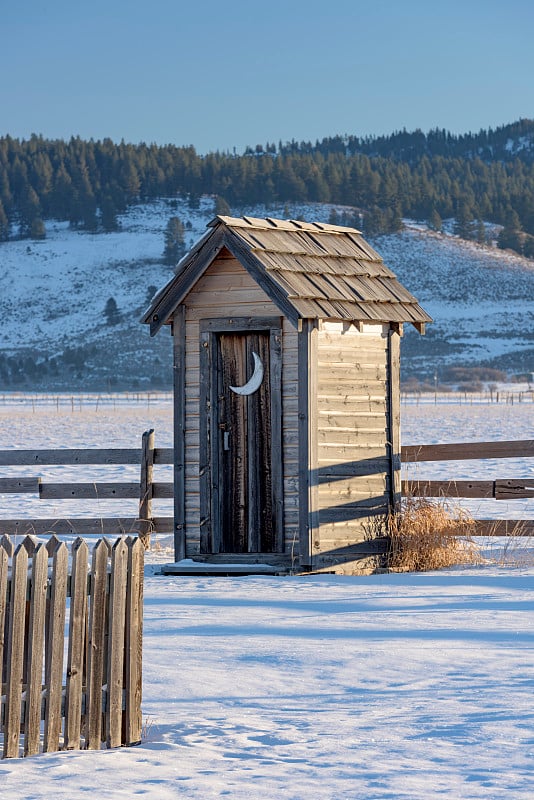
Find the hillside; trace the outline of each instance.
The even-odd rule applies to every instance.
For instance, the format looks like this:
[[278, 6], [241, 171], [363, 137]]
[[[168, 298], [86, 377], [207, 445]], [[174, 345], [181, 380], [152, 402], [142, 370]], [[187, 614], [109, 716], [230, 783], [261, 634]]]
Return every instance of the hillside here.
[[[161, 199], [150, 204], [132, 206], [119, 220], [120, 228], [117, 232], [94, 234], [70, 229], [66, 222], [47, 222], [47, 239], [3, 242], [0, 246], [1, 270], [0, 281], [0, 391], [25, 390], [75, 391], [84, 390], [167, 388], [171, 386], [171, 338], [166, 330], [152, 340], [139, 319], [155, 291], [168, 281], [174, 270], [162, 263], [164, 228], [172, 215], [188, 223], [186, 247], [202, 235], [214, 212], [213, 198], [203, 197], [195, 210], [186, 201]], [[432, 380], [436, 370], [440, 377], [447, 364], [490, 364], [514, 373], [534, 370], [534, 262], [508, 252], [481, 246], [429, 230], [410, 221], [402, 232], [378, 237], [372, 242], [384, 259], [435, 320], [424, 338], [407, 328], [403, 343], [403, 375]], [[293, 204], [240, 209], [254, 216], [276, 216], [328, 221], [334, 207], [322, 204]], [[110, 324], [104, 310], [110, 297], [115, 300], [119, 315], [115, 324]], [[335, 206], [336, 213], [342, 215], [345, 209]]]
[[443, 220], [455, 218], [455, 231], [464, 238], [485, 242], [484, 220], [504, 227], [498, 244], [534, 259], [534, 120], [524, 119], [496, 129], [455, 136], [446, 130], [399, 132], [380, 137], [334, 136], [318, 142], [261, 143], [241, 154], [216, 151], [200, 156], [193, 146], [115, 143], [109, 139], [85, 141], [76, 136], [67, 141], [46, 139], [33, 134], [28, 141], [0, 136], [0, 241], [45, 238], [53, 218], [88, 232], [117, 231], [119, 216], [139, 202], [153, 202], [161, 197], [186, 197], [190, 210], [197, 210], [202, 195], [218, 195], [220, 204], [233, 209], [260, 204], [328, 203], [347, 206], [346, 221], [361, 228], [367, 236], [400, 231], [402, 218], [424, 219], [434, 230], [442, 230]]

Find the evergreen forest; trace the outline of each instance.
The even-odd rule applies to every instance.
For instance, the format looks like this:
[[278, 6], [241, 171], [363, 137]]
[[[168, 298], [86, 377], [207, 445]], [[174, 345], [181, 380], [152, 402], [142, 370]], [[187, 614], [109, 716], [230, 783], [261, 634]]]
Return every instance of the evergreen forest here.
[[236, 210], [257, 204], [301, 202], [335, 203], [353, 210], [337, 222], [356, 225], [369, 237], [401, 229], [403, 216], [425, 221], [435, 230], [440, 230], [444, 219], [454, 219], [454, 231], [464, 238], [486, 241], [485, 221], [502, 227], [497, 244], [534, 258], [534, 120], [524, 120], [475, 134], [455, 135], [443, 130], [406, 132], [378, 137], [335, 136], [314, 142], [268, 143], [247, 148], [243, 154], [217, 151], [200, 156], [193, 146], [115, 143], [110, 140], [49, 140], [35, 134], [25, 141], [6, 136], [0, 138], [0, 242], [13, 238], [45, 238], [47, 219], [67, 220], [74, 227], [90, 231], [112, 231], [118, 227], [118, 217], [129, 205], [162, 197], [183, 196], [194, 208], [203, 193], [216, 196], [219, 208]]

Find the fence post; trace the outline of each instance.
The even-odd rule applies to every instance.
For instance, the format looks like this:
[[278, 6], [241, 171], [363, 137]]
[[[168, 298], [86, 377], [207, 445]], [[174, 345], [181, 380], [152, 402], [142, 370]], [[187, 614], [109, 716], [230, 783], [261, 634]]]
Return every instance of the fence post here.
[[[8, 542], [4, 544], [5, 536], [0, 541], [0, 688], [4, 682], [5, 664], [5, 657], [8, 653], [5, 649], [5, 638], [4, 640], [5, 631], [7, 600], [8, 578], [8, 564], [9, 552], [6, 545], [12, 543]], [[0, 722], [2, 715], [2, 702], [0, 699]]]
[[104, 671], [104, 655], [106, 624], [106, 595], [108, 550], [105, 541], [100, 539], [93, 549], [91, 571], [91, 600], [89, 612], [89, 626], [87, 652], [86, 728], [85, 734], [86, 748], [90, 750], [100, 750], [102, 727], [102, 691]]
[[144, 550], [139, 538], [128, 537], [126, 541], [128, 550], [125, 646], [125, 705], [123, 743], [127, 745], [138, 744], [141, 738], [142, 723], [141, 712], [142, 686], [142, 640], [143, 618], [143, 588]]
[[87, 620], [87, 600], [88, 546], [81, 538], [77, 538], [72, 547], [71, 594], [69, 625], [69, 637], [65, 708], [65, 750], [80, 749], [82, 704], [82, 698], [84, 679], [84, 654]]
[[23, 544], [17, 547], [12, 560], [12, 573], [9, 618], [7, 664], [6, 675], [7, 683], [5, 697], [4, 748], [3, 753], [5, 758], [19, 757], [19, 740], [21, 721], [21, 709], [25, 629], [26, 594], [27, 584], [28, 554]]
[[123, 694], [123, 680], [124, 664], [126, 596], [128, 549], [124, 539], [118, 539], [114, 544], [111, 557], [111, 569], [108, 611], [108, 653], [107, 676], [107, 700], [105, 716], [106, 720], [106, 740], [109, 749], [121, 746]]
[[59, 750], [59, 743], [62, 721], [61, 707], [62, 703], [62, 685], [66, 604], [68, 569], [68, 551], [65, 543], [61, 543], [54, 552], [52, 567], [51, 592], [49, 611], [49, 627], [47, 633], [49, 644], [48, 660], [45, 671], [45, 678], [47, 697], [44, 725], [44, 741], [43, 748], [44, 752], [53, 752]]
[[139, 507], [140, 533], [139, 537], [145, 549], [149, 549], [150, 545], [150, 535], [152, 527], [152, 512], [153, 478], [154, 448], [155, 437], [154, 430], [152, 429], [143, 433], [142, 440], [142, 446], [140, 476], [140, 502]]
[[40, 741], [41, 706], [44, 640], [45, 628], [46, 600], [48, 573], [48, 553], [45, 544], [39, 544], [33, 553], [32, 561], [30, 607], [28, 634], [27, 676], [25, 716], [24, 723], [24, 756], [33, 755], [39, 753]]

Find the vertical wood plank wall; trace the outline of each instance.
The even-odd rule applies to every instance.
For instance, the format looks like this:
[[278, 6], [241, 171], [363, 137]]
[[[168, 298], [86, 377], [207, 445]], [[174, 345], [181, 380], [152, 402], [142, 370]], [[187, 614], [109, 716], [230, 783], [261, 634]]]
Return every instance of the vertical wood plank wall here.
[[[223, 317], [281, 316], [279, 310], [238, 261], [226, 251], [222, 251], [185, 300], [185, 498], [186, 556], [199, 553], [200, 541], [199, 446], [200, 442], [199, 407], [200, 392], [199, 377], [200, 319]], [[282, 401], [284, 468], [284, 514], [285, 552], [298, 551], [298, 523], [297, 380], [297, 331], [284, 318], [282, 340]]]
[[390, 408], [387, 399], [389, 390], [388, 371], [389, 325], [367, 324], [360, 331], [354, 325], [326, 320], [320, 327], [318, 339], [318, 432], [317, 437], [319, 480], [319, 531], [312, 542], [312, 555], [336, 558], [337, 551], [365, 538], [365, 527], [373, 516], [387, 512], [390, 500], [390, 448], [388, 441]]

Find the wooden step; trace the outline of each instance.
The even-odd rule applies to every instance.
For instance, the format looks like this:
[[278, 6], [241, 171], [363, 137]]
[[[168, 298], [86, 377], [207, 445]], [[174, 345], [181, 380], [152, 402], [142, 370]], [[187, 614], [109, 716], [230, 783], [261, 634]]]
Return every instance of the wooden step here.
[[264, 563], [236, 563], [231, 561], [215, 563], [185, 559], [181, 561], [162, 565], [161, 572], [164, 575], [180, 575], [231, 576], [266, 575], [275, 575], [284, 574], [288, 570], [281, 565], [276, 565]]

